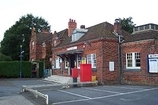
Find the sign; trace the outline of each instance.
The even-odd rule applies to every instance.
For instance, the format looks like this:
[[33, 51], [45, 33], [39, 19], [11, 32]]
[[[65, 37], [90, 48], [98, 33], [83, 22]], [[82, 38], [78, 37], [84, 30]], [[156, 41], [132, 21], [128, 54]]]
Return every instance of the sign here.
[[78, 49], [77, 48], [77, 46], [75, 46], [73, 47], [67, 48], [67, 51], [72, 50]]
[[84, 57], [82, 57], [82, 64], [86, 64], [86, 58]]
[[148, 63], [149, 65], [148, 64], [149, 72], [150, 73], [158, 73], [158, 54], [149, 54], [148, 57]]
[[114, 63], [115, 62], [111, 61], [109, 63], [109, 71], [114, 71]]

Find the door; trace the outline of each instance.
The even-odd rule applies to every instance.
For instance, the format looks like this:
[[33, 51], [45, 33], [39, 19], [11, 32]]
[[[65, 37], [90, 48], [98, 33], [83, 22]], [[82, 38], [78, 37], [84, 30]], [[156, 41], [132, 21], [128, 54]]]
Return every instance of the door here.
[[70, 75], [72, 75], [72, 68], [76, 67], [75, 66], [75, 62], [76, 58], [74, 54], [72, 55], [70, 55]]

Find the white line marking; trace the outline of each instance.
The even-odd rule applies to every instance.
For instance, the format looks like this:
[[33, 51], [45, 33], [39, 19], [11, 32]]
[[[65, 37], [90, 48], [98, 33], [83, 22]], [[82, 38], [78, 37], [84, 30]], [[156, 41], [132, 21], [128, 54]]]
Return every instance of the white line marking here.
[[117, 87], [117, 88], [130, 89], [136, 89], [140, 90], [144, 88], [142, 88], [130, 87]]
[[134, 101], [142, 99], [139, 97], [138, 98], [134, 98], [130, 99], [122, 98], [119, 100], [126, 101]]
[[81, 100], [76, 100], [68, 101], [60, 102], [52, 103], [52, 105], [56, 105], [69, 103], [78, 102], [92, 100], [90, 99], [79, 99]]
[[92, 98], [78, 94], [76, 94], [74, 93], [61, 90], [58, 90], [58, 91], [69, 94], [81, 97], [83, 98], [92, 99]]
[[68, 101], [60, 102], [52, 103], [52, 105], [56, 105], [61, 104], [70, 103], [77, 102], [86, 101], [99, 99], [108, 98], [118, 96], [131, 94], [143, 92], [148, 91], [154, 90], [158, 89], [158, 88], [153, 88], [149, 89], [146, 89], [138, 91], [134, 91], [125, 93], [121, 93], [112, 95], [105, 96], [92, 98], [88, 99], [84, 99], [78, 100]]
[[102, 86], [105, 87], [109, 87], [118, 88], [131, 89], [139, 89], [139, 90], [144, 88], [131, 87], [127, 87], [119, 86]]
[[117, 94], [122, 92], [117, 92], [104, 90], [98, 89], [86, 88], [85, 89], [98, 91], [103, 92], [116, 93]]

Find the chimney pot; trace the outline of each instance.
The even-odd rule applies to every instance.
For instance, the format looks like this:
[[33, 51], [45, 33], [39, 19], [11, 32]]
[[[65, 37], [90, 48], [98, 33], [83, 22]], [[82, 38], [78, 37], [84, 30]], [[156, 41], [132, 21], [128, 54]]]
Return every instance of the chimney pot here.
[[115, 19], [114, 26], [114, 32], [115, 32], [119, 34], [121, 34], [121, 26], [120, 19]]
[[71, 36], [73, 31], [77, 26], [77, 24], [75, 20], [71, 19], [70, 19], [68, 23], [68, 36], [70, 37]]
[[80, 27], [81, 29], [85, 29], [85, 25], [81, 25]]

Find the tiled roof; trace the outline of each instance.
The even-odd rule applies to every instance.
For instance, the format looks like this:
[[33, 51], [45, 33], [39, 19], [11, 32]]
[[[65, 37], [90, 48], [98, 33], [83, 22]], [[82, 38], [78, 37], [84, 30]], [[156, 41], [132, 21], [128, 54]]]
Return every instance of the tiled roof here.
[[36, 36], [37, 40], [35, 40], [39, 43], [45, 42], [45, 41], [53, 39], [52, 38], [52, 34], [50, 33], [38, 33]]
[[132, 34], [124, 41], [127, 42], [131, 42], [143, 40], [152, 39], [158, 39], [158, 31], [154, 30], [148, 30], [140, 32], [133, 34]]
[[[113, 25], [107, 22], [104, 22], [99, 24], [86, 28], [87, 30], [88, 28], [88, 32], [84, 35], [78, 40], [74, 42], [71, 42], [71, 37], [68, 37], [68, 29], [65, 29], [65, 30], [58, 33], [60, 37], [62, 40], [62, 42], [57, 46], [55, 47], [61, 47], [67, 45], [74, 44], [72, 43], [84, 42], [84, 41], [96, 39], [101, 38], [117, 38], [113, 33]], [[125, 38], [130, 35], [129, 33], [123, 30], [122, 31], [122, 35], [126, 37]]]

